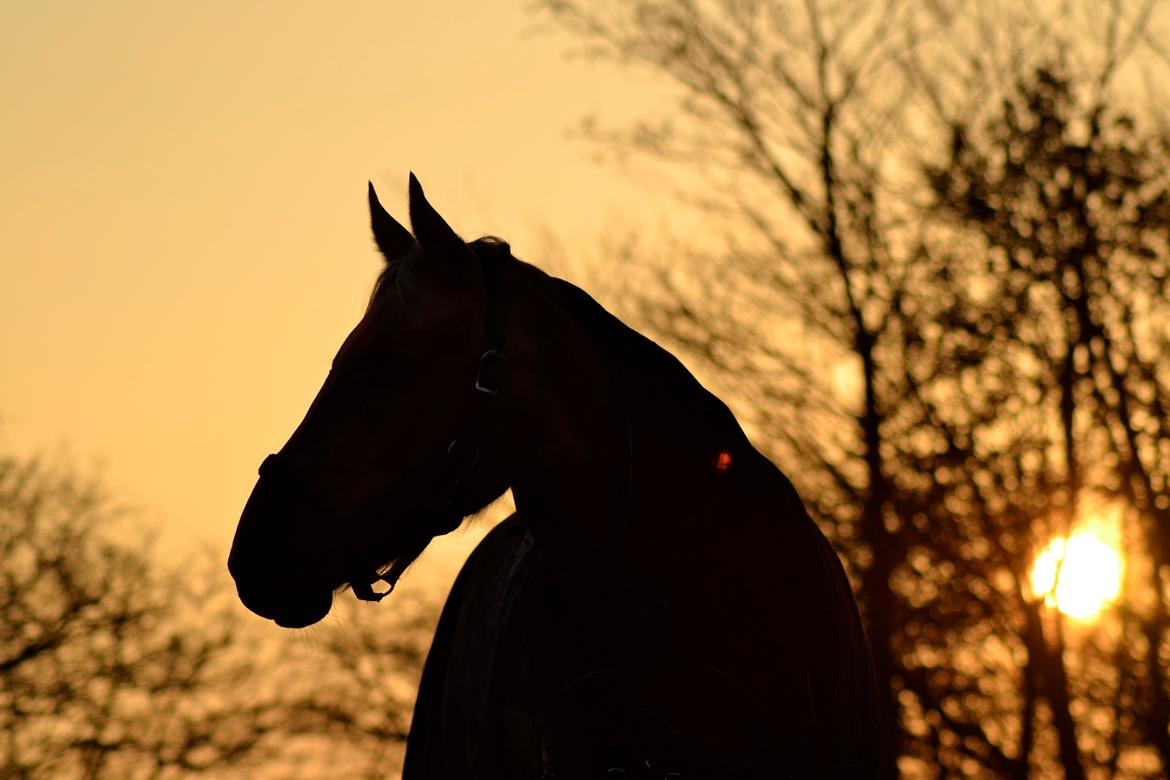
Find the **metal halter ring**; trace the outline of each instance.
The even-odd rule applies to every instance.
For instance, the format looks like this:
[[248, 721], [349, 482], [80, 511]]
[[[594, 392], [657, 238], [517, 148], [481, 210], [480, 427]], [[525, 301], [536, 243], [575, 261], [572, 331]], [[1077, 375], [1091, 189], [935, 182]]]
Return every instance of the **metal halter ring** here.
[[492, 396], [497, 396], [500, 391], [503, 373], [504, 354], [499, 349], [488, 349], [481, 356], [474, 387], [476, 391]]
[[452, 463], [459, 469], [463, 471], [469, 470], [476, 465], [479, 455], [479, 450], [478, 446], [465, 444], [461, 439], [453, 439], [449, 445], [447, 451], [447, 456]]

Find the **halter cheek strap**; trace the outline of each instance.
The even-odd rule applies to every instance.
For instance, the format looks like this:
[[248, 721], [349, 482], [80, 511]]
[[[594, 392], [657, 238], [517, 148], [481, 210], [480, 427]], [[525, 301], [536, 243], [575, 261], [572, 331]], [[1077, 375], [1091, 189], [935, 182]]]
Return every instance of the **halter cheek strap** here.
[[[506, 358], [502, 349], [506, 333], [508, 314], [506, 291], [503, 281], [503, 262], [508, 253], [507, 245], [501, 245], [500, 256], [483, 257], [482, 266], [487, 294], [487, 330], [489, 347], [480, 355], [473, 387], [473, 397], [464, 431], [449, 443], [445, 457], [445, 472], [436, 504], [427, 513], [425, 529], [406, 553], [395, 558], [389, 570], [382, 574], [376, 572], [365, 582], [352, 582], [351, 586], [356, 597], [361, 600], [378, 602], [393, 591], [397, 581], [434, 537], [448, 533], [460, 525], [467, 514], [477, 509], [468, 494], [489, 428], [505, 389], [507, 374]], [[389, 587], [386, 591], [374, 591], [372, 585], [379, 581], [386, 582]]]
[[[480, 460], [480, 453], [505, 388], [507, 365], [503, 350], [508, 318], [508, 311], [501, 256], [483, 257], [482, 266], [487, 296], [487, 317], [486, 328], [489, 345], [480, 356], [473, 386], [473, 396], [463, 432], [449, 443], [446, 454], [448, 477], [442, 490], [441, 501], [458, 516], [453, 518], [453, 525], [439, 533], [446, 533], [458, 526], [466, 513], [460, 510], [467, 505], [466, 492], [469, 480]], [[500, 245], [504, 255], [508, 252], [506, 245]]]

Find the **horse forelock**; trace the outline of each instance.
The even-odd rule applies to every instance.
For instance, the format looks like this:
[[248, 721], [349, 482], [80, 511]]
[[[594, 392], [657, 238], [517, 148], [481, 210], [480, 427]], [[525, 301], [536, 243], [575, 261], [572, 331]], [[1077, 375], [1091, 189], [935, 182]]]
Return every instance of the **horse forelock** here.
[[[385, 264], [375, 281], [369, 297], [367, 309], [384, 296], [392, 294], [403, 296], [417, 289], [422, 267], [426, 260], [420, 249], [417, 247], [405, 255]], [[484, 236], [468, 244], [472, 251], [482, 261], [506, 262], [513, 259], [508, 242], [495, 236]]]

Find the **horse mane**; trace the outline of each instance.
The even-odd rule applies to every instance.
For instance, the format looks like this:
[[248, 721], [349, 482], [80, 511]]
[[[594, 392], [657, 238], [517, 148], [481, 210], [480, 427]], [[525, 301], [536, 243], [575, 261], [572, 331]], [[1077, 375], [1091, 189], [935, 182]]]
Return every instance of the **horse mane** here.
[[[372, 288], [367, 306], [371, 305], [388, 289], [396, 289], [400, 282], [409, 286], [417, 277], [417, 268], [421, 253], [417, 246], [403, 256], [392, 261], [385, 262]], [[474, 253], [481, 259], [490, 258], [502, 261], [511, 257], [510, 246], [506, 241], [494, 236], [484, 236], [468, 244]]]
[[[734, 431], [747, 444], [747, 439], [734, 415], [723, 401], [708, 391], [679, 359], [651, 339], [632, 328], [606, 309], [586, 292], [570, 282], [554, 277], [546, 277], [556, 299], [593, 338], [596, 344], [618, 365], [626, 372], [651, 376], [686, 406], [702, 411], [702, 420], [725, 433]], [[691, 418], [692, 424], [700, 421], [695, 418]]]

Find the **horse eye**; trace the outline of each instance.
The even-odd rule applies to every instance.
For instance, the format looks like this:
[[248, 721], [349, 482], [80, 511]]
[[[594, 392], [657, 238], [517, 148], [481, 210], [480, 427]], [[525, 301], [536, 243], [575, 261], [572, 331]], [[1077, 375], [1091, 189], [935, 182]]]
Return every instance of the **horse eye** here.
[[410, 367], [413, 361], [407, 356], [395, 353], [384, 353], [382, 354], [347, 357], [341, 360], [334, 359], [331, 369], [332, 373], [343, 373], [349, 377], [358, 378], [365, 380], [376, 378], [392, 378], [402, 376]]
[[414, 361], [407, 356], [398, 354], [391, 354], [387, 355], [380, 355], [369, 360], [363, 369], [365, 375], [374, 380], [381, 381], [396, 381], [410, 376]]

